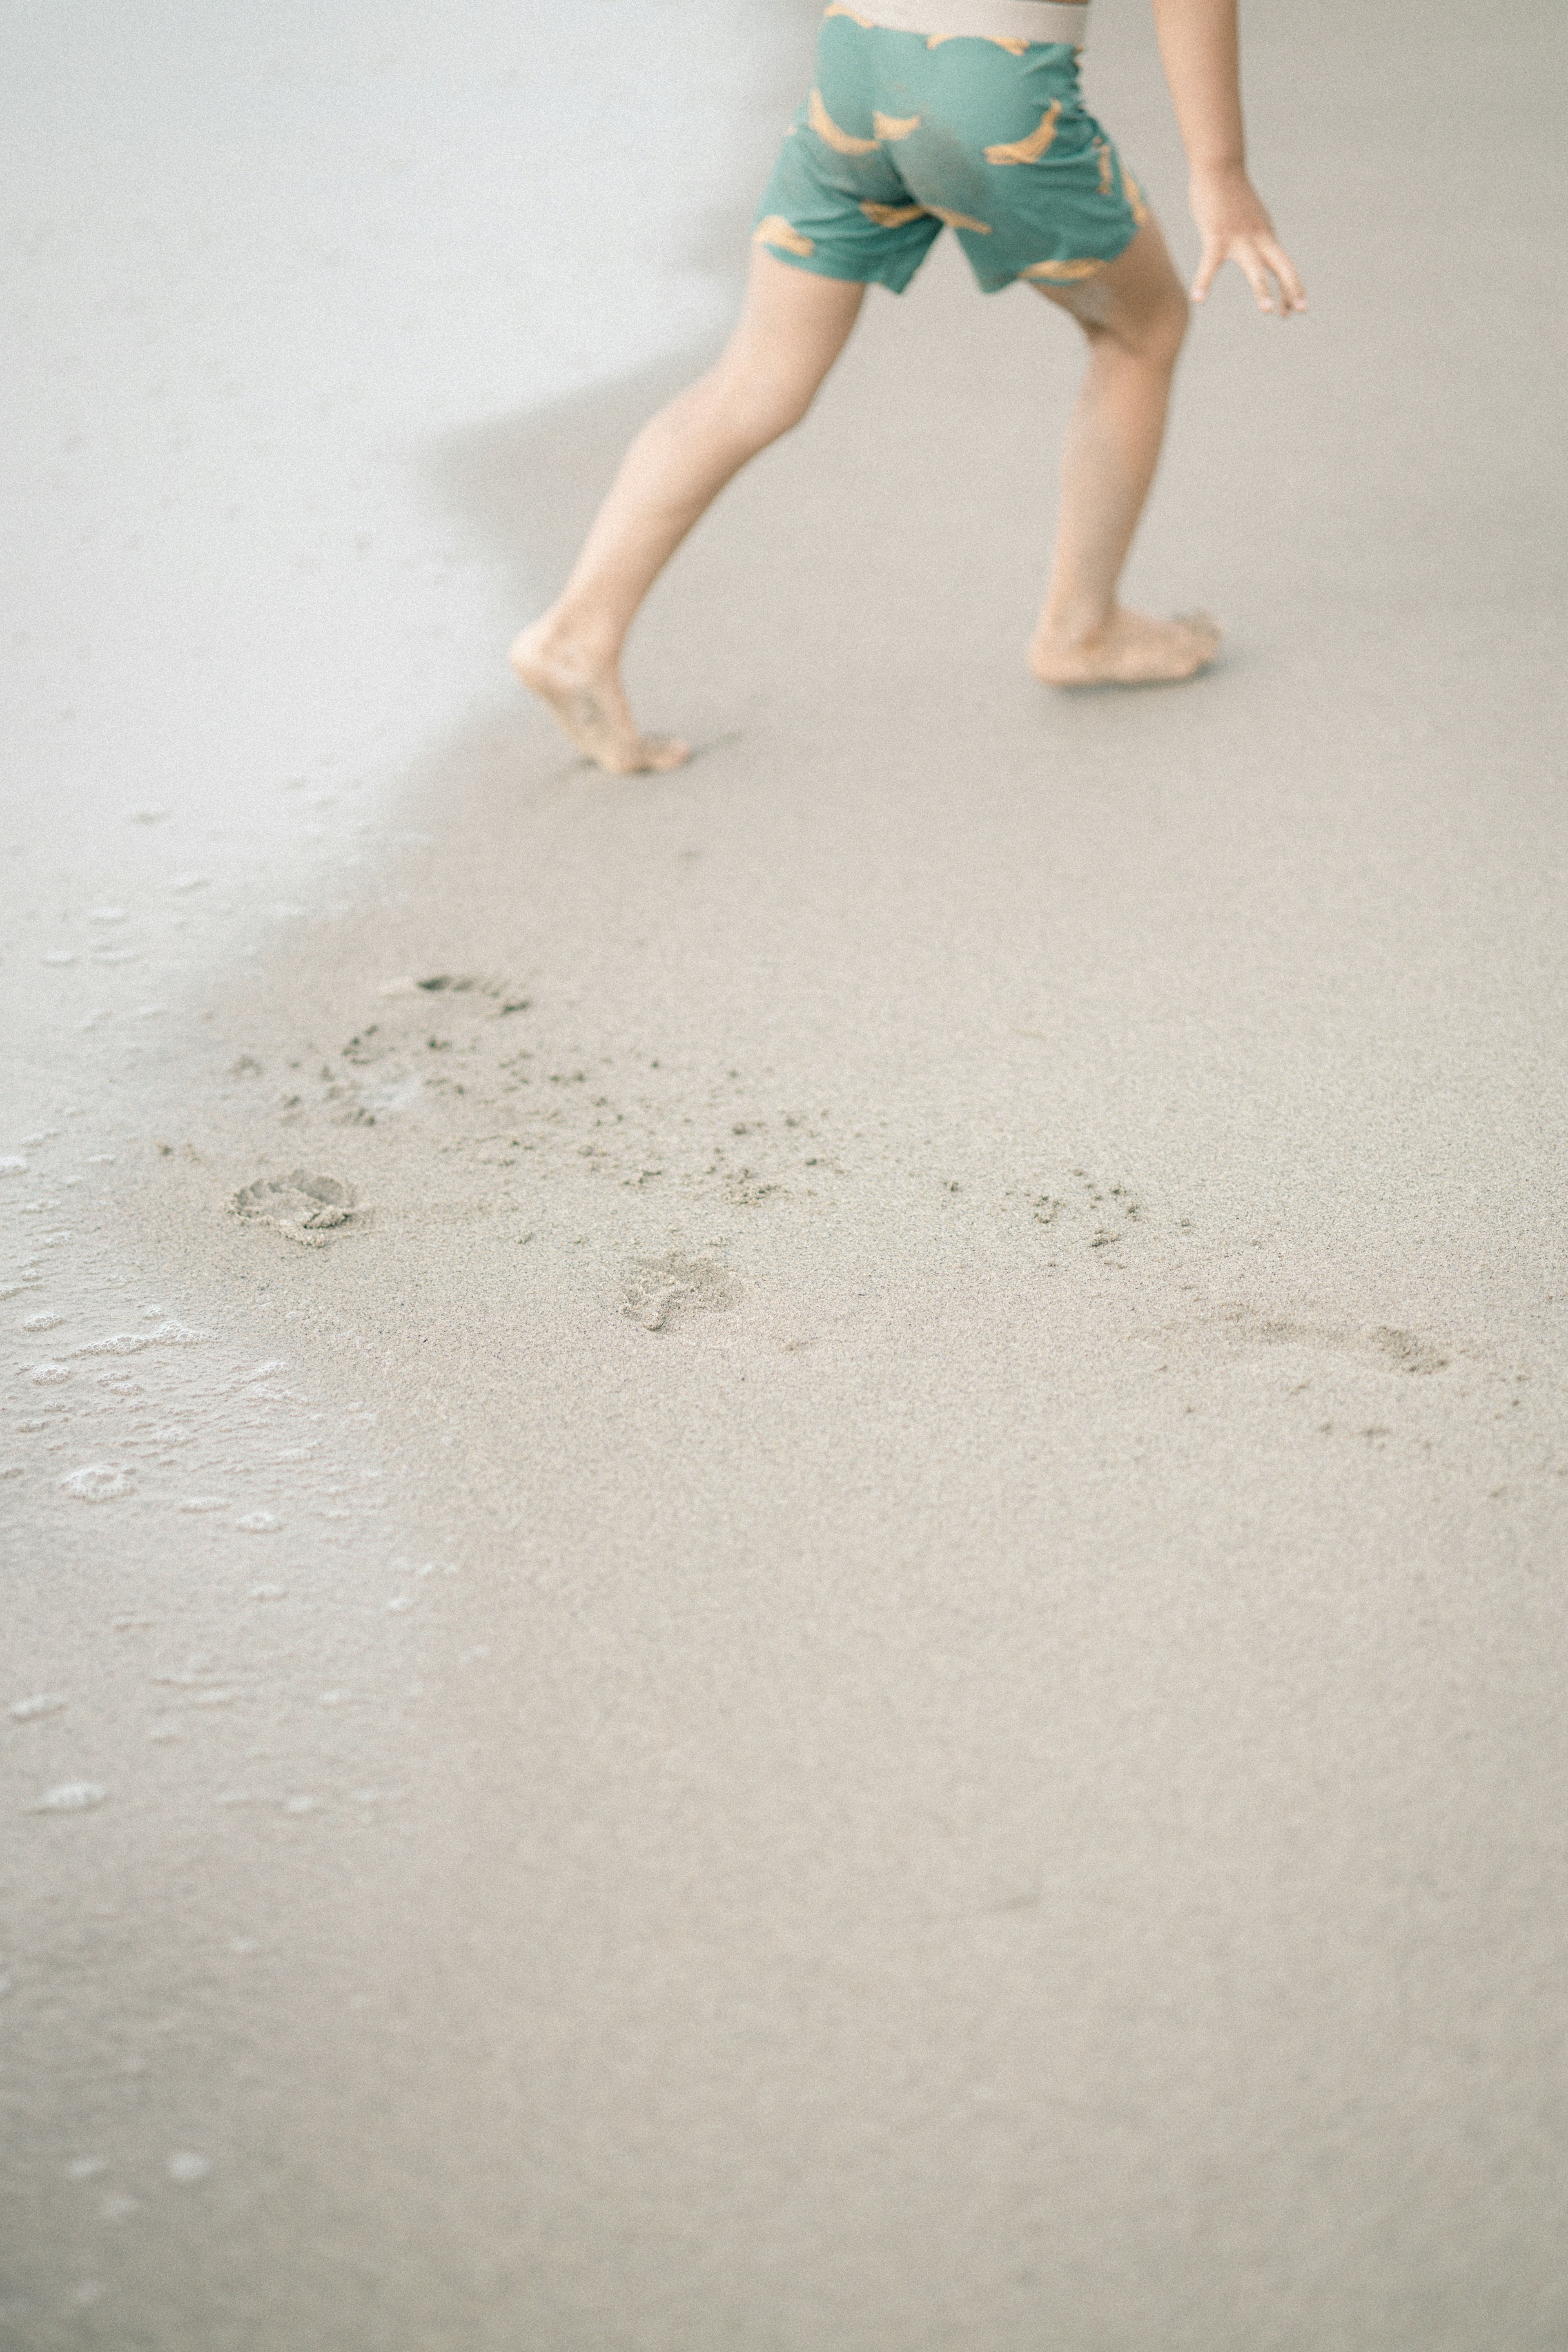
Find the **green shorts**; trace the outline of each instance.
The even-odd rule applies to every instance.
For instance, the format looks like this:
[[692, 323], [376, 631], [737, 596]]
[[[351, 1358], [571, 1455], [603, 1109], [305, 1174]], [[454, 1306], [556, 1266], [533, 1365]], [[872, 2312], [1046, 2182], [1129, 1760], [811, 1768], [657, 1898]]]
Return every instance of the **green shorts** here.
[[927, 35], [868, 25], [834, 0], [820, 27], [816, 86], [787, 133], [760, 206], [753, 239], [784, 262], [834, 278], [906, 289], [944, 225], [954, 228], [983, 290], [993, 292], [1020, 278], [1046, 285], [1069, 285], [1096, 275], [1126, 248], [1148, 215], [1137, 184], [1079, 98], [1077, 49], [1065, 43]]

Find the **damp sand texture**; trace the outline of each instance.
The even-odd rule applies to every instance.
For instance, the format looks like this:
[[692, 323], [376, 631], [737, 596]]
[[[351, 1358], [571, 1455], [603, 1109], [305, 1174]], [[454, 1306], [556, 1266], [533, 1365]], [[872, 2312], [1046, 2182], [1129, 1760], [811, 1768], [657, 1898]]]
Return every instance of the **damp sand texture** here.
[[[1131, 593], [1156, 610], [1211, 603], [1228, 625], [1226, 662], [1180, 695], [1052, 698], [1022, 666], [1077, 358], [1070, 328], [1024, 292], [984, 303], [941, 252], [905, 302], [880, 299], [802, 430], [733, 488], [671, 570], [633, 652], [638, 708], [700, 747], [678, 776], [611, 781], [579, 767], [508, 682], [505, 645], [552, 591], [629, 433], [706, 348], [540, 408], [473, 355], [520, 340], [521, 283], [434, 238], [475, 188], [528, 187], [520, 271], [552, 234], [510, 110], [555, 54], [542, 15], [463, 42], [319, 16], [263, 53], [182, 25], [155, 119], [230, 126], [196, 203], [145, 116], [123, 202], [73, 231], [87, 156], [31, 144], [8, 256], [49, 362], [27, 427], [53, 499], [113, 450], [120, 494], [49, 537], [52, 586], [18, 608], [3, 895], [14, 1115], [0, 1137], [0, 1503], [6, 1523], [4, 2335], [32, 2351], [550, 2352], [1558, 2352], [1568, 2328], [1561, 2088], [1568, 1342], [1561, 735], [1562, 317], [1540, 303], [1516, 186], [1563, 209], [1563, 12], [1521, 6], [1503, 45], [1394, 0], [1377, 11], [1248, 20], [1253, 145], [1315, 309], [1274, 335], [1237, 287], [1205, 305]], [[300, 172], [363, 133], [369, 161], [241, 290], [276, 342], [270, 369], [209, 370], [237, 251], [274, 215], [245, 174], [282, 121]], [[1105, 9], [1088, 81], [1180, 244], [1181, 170], [1138, 12]], [[756, 145], [727, 203], [733, 243], [806, 69], [699, 79], [722, 25], [681, 5], [679, 92]], [[354, 419], [317, 512], [226, 513], [245, 451]], [[126, 649], [241, 530], [249, 686], [195, 615], [150, 667]], [[171, 60], [97, 16], [58, 110], [96, 89], [104, 138]], [[666, 139], [657, 60], [637, 49], [592, 136]], [[109, 440], [70, 405], [107, 342], [148, 372]], [[107, 813], [61, 846], [48, 827], [77, 771]], [[382, 705], [394, 673], [426, 716], [413, 753]], [[1367, 204], [1396, 190], [1399, 238], [1368, 244]], [[609, 273], [633, 216], [594, 209]], [[381, 354], [355, 374], [331, 322]]]

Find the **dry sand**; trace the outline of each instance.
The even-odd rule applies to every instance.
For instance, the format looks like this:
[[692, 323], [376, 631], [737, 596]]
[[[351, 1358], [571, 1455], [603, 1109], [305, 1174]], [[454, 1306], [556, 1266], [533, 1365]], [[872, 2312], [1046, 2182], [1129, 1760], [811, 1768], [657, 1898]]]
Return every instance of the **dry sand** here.
[[[429, 750], [350, 869], [335, 847], [282, 931], [224, 925], [136, 827], [16, 898], [24, 1079], [4, 1200], [12, 1337], [5, 1492], [25, 1531], [9, 1622], [8, 1854], [9, 2342], [35, 2347], [692, 2352], [1549, 2352], [1568, 2334], [1563, 2136], [1563, 1560], [1567, 1535], [1561, 412], [1568, 354], [1521, 220], [1562, 206], [1562, 13], [1517, 9], [1501, 42], [1389, 0], [1258, 20], [1250, 54], [1258, 173], [1308, 271], [1314, 315], [1276, 334], [1229, 288], [1201, 320], [1133, 587], [1152, 605], [1213, 604], [1232, 630], [1223, 666], [1180, 691], [1052, 698], [1022, 671], [1075, 355], [1068, 328], [1024, 294], [982, 302], [945, 250], [903, 304], [879, 298], [813, 418], [730, 495], [660, 588], [632, 663], [647, 722], [694, 733], [700, 754], [670, 778], [601, 779], [503, 688]], [[694, 355], [551, 410], [443, 435], [426, 479], [495, 575], [494, 655], [557, 578], [624, 437]], [[1181, 181], [1141, 17], [1103, 5], [1091, 87], [1175, 222]], [[173, 908], [193, 908], [184, 976], [136, 1053], [119, 954], [169, 961]]]

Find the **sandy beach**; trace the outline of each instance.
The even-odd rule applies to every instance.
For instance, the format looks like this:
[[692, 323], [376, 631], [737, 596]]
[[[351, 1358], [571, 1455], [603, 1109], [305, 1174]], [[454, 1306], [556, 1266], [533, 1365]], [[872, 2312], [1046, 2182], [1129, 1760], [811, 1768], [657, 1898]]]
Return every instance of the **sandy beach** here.
[[[6, 1594], [3, 2344], [142, 2352], [1557, 2352], [1568, 2330], [1563, 2057], [1568, 1320], [1562, 318], [1520, 219], [1564, 197], [1563, 14], [1530, 0], [1492, 42], [1413, 3], [1254, 13], [1247, 55], [1255, 173], [1309, 279], [1312, 313], [1281, 331], [1225, 284], [1197, 321], [1131, 596], [1226, 622], [1222, 662], [1180, 690], [1052, 694], [1024, 669], [1079, 356], [1071, 327], [1023, 290], [983, 300], [948, 239], [904, 299], [878, 295], [809, 421], [729, 491], [655, 593], [629, 666], [638, 708], [698, 747], [678, 772], [612, 780], [583, 765], [506, 676], [508, 637], [551, 596], [630, 432], [711, 353], [734, 310], [751, 200], [810, 64], [812, 11], [693, 0], [623, 38], [466, 8], [452, 28], [333, 8], [255, 41], [236, 11], [96, 69], [80, 121], [123, 122], [72, 198], [68, 40], [19, 33], [9, 241], [36, 349], [16, 474], [31, 548], [10, 590], [3, 920], [10, 1099], [0, 1143]], [[1144, 12], [1099, 0], [1085, 79], [1189, 263], [1181, 159]], [[588, 74], [616, 204], [566, 220]], [[713, 138], [670, 151], [647, 97], [670, 41], [703, 66], [670, 86]], [[204, 155], [231, 194], [174, 234]]]

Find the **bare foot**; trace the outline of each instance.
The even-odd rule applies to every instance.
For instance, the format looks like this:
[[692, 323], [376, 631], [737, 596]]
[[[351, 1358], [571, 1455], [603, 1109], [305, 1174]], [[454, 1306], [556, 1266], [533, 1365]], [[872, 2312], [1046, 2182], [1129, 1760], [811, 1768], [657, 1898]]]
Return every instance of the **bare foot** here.
[[1030, 670], [1043, 682], [1058, 686], [1175, 682], [1192, 677], [1213, 662], [1222, 632], [1206, 614], [1194, 614], [1165, 621], [1117, 606], [1106, 622], [1089, 633], [1073, 635], [1040, 628], [1030, 648]]
[[509, 654], [511, 665], [521, 681], [547, 703], [559, 725], [574, 744], [603, 769], [613, 773], [668, 771], [689, 758], [689, 745], [678, 740], [644, 736], [637, 730], [614, 660], [597, 660], [546, 614], [517, 638]]

